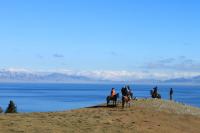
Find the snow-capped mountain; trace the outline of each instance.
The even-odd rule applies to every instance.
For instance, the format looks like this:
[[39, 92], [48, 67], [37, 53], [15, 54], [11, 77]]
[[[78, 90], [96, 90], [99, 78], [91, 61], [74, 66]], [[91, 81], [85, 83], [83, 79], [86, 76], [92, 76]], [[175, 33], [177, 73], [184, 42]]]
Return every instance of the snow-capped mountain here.
[[146, 78], [148, 79], [135, 79], [137, 78], [126, 80], [116, 80], [111, 77], [107, 78], [104, 77], [104, 75], [100, 75], [93, 73], [88, 74], [88, 73], [81, 73], [57, 72], [35, 72], [23, 69], [18, 70], [12, 69], [1, 69], [0, 72], [0, 82], [40, 82], [57, 83], [55, 82], [62, 83], [131, 83], [129, 84], [136, 83], [142, 84], [145, 83], [156, 84], [169, 83], [188, 84], [188, 83], [195, 84], [199, 84], [200, 82], [200, 76], [196, 76], [191, 78], [179, 78], [164, 80], [153, 79]]
[[42, 73], [44, 72], [37, 73], [39, 72], [22, 71], [4, 70], [0, 70], [0, 82], [87, 82], [91, 81], [91, 79], [87, 77], [81, 76], [71, 75], [60, 73]]

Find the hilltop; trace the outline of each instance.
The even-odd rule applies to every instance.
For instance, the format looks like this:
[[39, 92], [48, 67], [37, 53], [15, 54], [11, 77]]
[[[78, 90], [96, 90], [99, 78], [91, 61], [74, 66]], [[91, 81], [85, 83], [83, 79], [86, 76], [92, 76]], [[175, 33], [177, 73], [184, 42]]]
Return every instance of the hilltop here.
[[34, 133], [63, 133], [70, 132], [74, 133], [81, 132], [90, 132], [99, 133], [104, 132], [139, 133], [170, 133], [199, 133], [200, 131], [199, 124], [200, 126], [200, 109], [169, 101], [158, 100], [154, 99], [149, 99], [147, 100], [141, 100], [133, 101], [132, 107], [128, 108], [122, 109], [120, 104], [117, 108], [110, 108], [103, 105], [93, 107], [85, 108], [63, 112], [32, 113], [22, 114], [14, 114], [0, 115], [0, 127], [2, 133], [21, 133], [25, 132]]

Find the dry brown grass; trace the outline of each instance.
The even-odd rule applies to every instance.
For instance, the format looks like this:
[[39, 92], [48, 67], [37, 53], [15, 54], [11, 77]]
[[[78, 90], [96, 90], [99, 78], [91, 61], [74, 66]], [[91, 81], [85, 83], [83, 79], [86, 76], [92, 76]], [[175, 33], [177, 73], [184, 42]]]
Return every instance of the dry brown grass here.
[[63, 112], [41, 113], [15, 114], [0, 115], [0, 133], [69, 133], [89, 132], [100, 133], [107, 133], [111, 132], [116, 133], [173, 133], [200, 133], [200, 127], [199, 129], [200, 121], [200, 109], [187, 106], [167, 101], [153, 100], [139, 100], [137, 101], [133, 101], [132, 107], [123, 109], [120, 106], [116, 108], [109, 108], [102, 106], [90, 108], [84, 108], [82, 109]]

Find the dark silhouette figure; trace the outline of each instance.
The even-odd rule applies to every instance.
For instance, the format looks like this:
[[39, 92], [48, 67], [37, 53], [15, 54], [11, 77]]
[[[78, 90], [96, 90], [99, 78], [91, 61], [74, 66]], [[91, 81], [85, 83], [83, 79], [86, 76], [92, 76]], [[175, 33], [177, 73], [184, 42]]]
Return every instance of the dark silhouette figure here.
[[122, 96], [128, 96], [128, 92], [126, 88], [127, 87], [123, 87], [121, 90]]
[[127, 92], [128, 90], [128, 94], [132, 100], [133, 98], [133, 94], [132, 90], [129, 85], [127, 87], [126, 85]]
[[113, 106], [117, 106], [117, 100], [119, 96], [119, 93], [116, 94], [116, 92], [114, 88], [113, 89], [112, 87], [110, 96], [107, 96], [106, 101], [107, 99], [107, 106], [109, 106], [110, 101], [113, 101]]
[[117, 100], [119, 97], [119, 93], [118, 93], [112, 97], [111, 96], [107, 96], [106, 101], [107, 99], [107, 106], [109, 106], [110, 101], [113, 101], [113, 107], [116, 107], [117, 105]]
[[173, 100], [172, 95], [173, 97], [173, 89], [171, 87], [170, 92], [170, 100]]
[[153, 88], [154, 89], [150, 91], [151, 96], [152, 98], [156, 98], [161, 99], [161, 96], [158, 92], [157, 86]]
[[123, 87], [121, 90], [122, 96], [122, 108], [124, 108], [125, 104], [127, 105], [128, 103], [130, 108], [130, 102], [131, 98], [130, 97], [130, 93], [128, 91], [127, 87]]

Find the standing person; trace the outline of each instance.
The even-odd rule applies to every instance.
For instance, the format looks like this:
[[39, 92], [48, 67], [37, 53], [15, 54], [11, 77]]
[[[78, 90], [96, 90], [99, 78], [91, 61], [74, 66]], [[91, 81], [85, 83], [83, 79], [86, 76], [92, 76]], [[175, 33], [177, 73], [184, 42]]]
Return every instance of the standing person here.
[[173, 93], [173, 89], [171, 87], [170, 92], [170, 100], [172, 100]]

